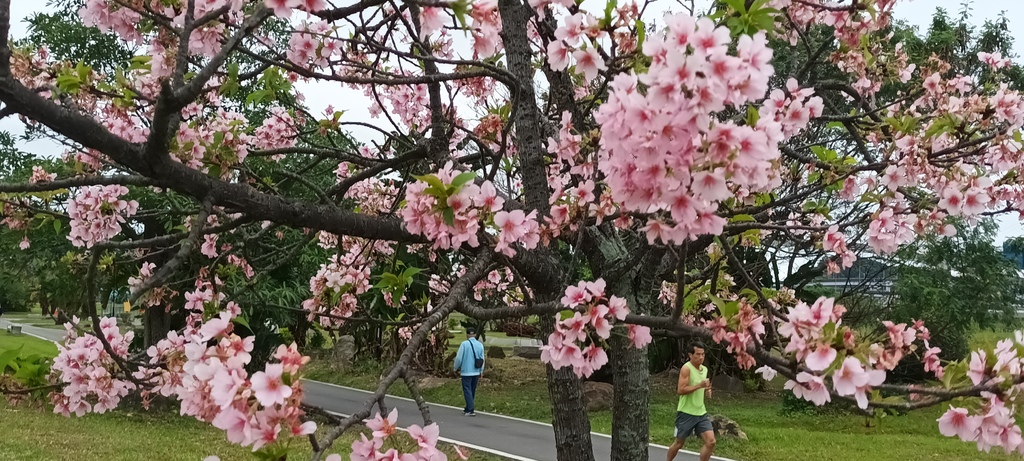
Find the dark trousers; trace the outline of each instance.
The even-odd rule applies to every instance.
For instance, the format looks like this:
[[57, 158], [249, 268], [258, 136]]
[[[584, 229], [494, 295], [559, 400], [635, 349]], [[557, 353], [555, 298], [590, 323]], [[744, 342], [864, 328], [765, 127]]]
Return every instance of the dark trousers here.
[[471, 413], [475, 412], [475, 395], [480, 376], [462, 376], [462, 387], [466, 404], [464, 411], [466, 413]]

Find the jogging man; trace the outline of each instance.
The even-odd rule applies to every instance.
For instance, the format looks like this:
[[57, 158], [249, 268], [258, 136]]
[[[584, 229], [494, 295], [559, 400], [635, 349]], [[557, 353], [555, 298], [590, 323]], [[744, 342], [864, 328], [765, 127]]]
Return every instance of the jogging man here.
[[689, 361], [681, 368], [677, 388], [679, 399], [675, 424], [675, 440], [668, 450], [667, 461], [673, 461], [677, 453], [684, 445], [686, 438], [693, 433], [703, 439], [704, 444], [700, 452], [700, 461], [709, 461], [716, 442], [711, 421], [708, 419], [704, 401], [705, 394], [710, 397], [712, 391], [710, 383], [707, 379], [707, 369], [703, 364], [705, 357], [705, 345], [700, 342], [693, 342], [689, 350]]

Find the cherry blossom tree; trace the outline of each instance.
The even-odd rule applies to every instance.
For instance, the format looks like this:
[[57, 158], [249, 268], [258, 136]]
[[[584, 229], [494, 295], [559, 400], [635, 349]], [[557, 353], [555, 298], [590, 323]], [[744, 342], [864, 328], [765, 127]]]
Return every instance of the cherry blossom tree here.
[[[805, 251], [825, 256], [819, 269], [832, 272], [852, 265], [863, 251], [889, 255], [924, 234], [952, 234], [951, 218], [973, 223], [984, 216], [1024, 211], [1020, 150], [1024, 103], [1007, 79], [1011, 61], [996, 48], [978, 50], [969, 69], [936, 56], [911, 56], [892, 31], [893, 0], [733, 0], [717, 3], [709, 14], [654, 2], [360, 0], [343, 4], [321, 0], [86, 0], [78, 13], [82, 23], [138, 50], [125, 66], [105, 70], [10, 42], [10, 0], [0, 0], [0, 115], [18, 119], [66, 146], [67, 174], [38, 171], [29, 182], [0, 184], [3, 193], [34, 194], [67, 189], [68, 241], [87, 258], [84, 292], [91, 333], [68, 323], [69, 337], [54, 367], [52, 403], [61, 414], [107, 411], [129, 392], [177, 399], [183, 412], [224, 430], [230, 441], [275, 455], [289, 437], [309, 437], [317, 459], [337, 459], [331, 444], [364, 419], [374, 434], [353, 444], [353, 459], [440, 459], [427, 406], [420, 405], [425, 427], [409, 427], [417, 446], [381, 452], [398, 418], [371, 414], [395, 380], [409, 380], [412, 361], [433, 330], [455, 311], [483, 320], [541, 315], [559, 460], [594, 460], [580, 379], [610, 365], [615, 383], [613, 460], [647, 459], [649, 382], [646, 347], [654, 335], [701, 337], [724, 345], [743, 368], [782, 378], [797, 397], [816, 403], [847, 400], [864, 411], [917, 408], [955, 401], [936, 429], [987, 449], [1024, 450], [1014, 412], [1021, 387], [1024, 334], [961, 362], [944, 361], [925, 324], [882, 321], [874, 335], [855, 331], [842, 322], [846, 308], [829, 297], [801, 303], [787, 286], [768, 286], [747, 260], [760, 248], [795, 259]], [[342, 419], [302, 404], [301, 374], [307, 360], [295, 345], [282, 345], [269, 357], [254, 361], [250, 314], [265, 299], [241, 296], [264, 282], [247, 257], [246, 248], [291, 236], [295, 242], [270, 253], [274, 265], [288, 263], [311, 245], [329, 249], [308, 273], [308, 296], [288, 307], [327, 328], [383, 320], [367, 315], [369, 298], [411, 308], [405, 348], [365, 406]], [[95, 312], [96, 286], [117, 257], [163, 254], [163, 259], [142, 262], [129, 281], [131, 303], [153, 309], [180, 306], [183, 324], [135, 352], [114, 321]], [[136, 233], [133, 219], [167, 209], [133, 198], [142, 191], [180, 198], [175, 228], [152, 236]], [[917, 356], [935, 380], [915, 386], [886, 384], [887, 373], [907, 356]], [[502, 290], [509, 305], [495, 308], [474, 302], [480, 290]], [[309, 414], [321, 414], [334, 426], [317, 438]], [[410, 272], [393, 263], [410, 253], [426, 263]], [[427, 279], [427, 299], [408, 299], [408, 288]], [[19, 227], [30, 218], [5, 209], [5, 225]], [[324, 109], [309, 109], [330, 91], [345, 92]], [[327, 165], [329, 182], [312, 172]], [[184, 264], [202, 255], [208, 264]]]

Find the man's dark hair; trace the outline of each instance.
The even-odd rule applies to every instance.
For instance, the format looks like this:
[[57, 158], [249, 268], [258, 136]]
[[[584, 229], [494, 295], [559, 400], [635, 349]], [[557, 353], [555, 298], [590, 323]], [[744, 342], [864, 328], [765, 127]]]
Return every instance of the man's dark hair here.
[[706, 350], [706, 348], [703, 342], [699, 341], [695, 341], [691, 343], [689, 353], [695, 353], [697, 348], [703, 349]]
[[469, 335], [476, 335], [476, 329], [472, 327], [468, 327], [467, 329], [466, 327], [466, 334]]

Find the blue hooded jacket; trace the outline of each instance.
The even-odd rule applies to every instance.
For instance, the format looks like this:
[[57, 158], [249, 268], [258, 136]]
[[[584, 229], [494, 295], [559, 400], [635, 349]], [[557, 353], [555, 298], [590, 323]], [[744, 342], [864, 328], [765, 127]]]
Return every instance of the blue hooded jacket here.
[[466, 340], [461, 343], [454, 361], [454, 369], [460, 371], [462, 376], [478, 376], [482, 374], [483, 367], [479, 368], [475, 367], [475, 358], [484, 359], [484, 348], [483, 344], [475, 339], [471, 338]]

